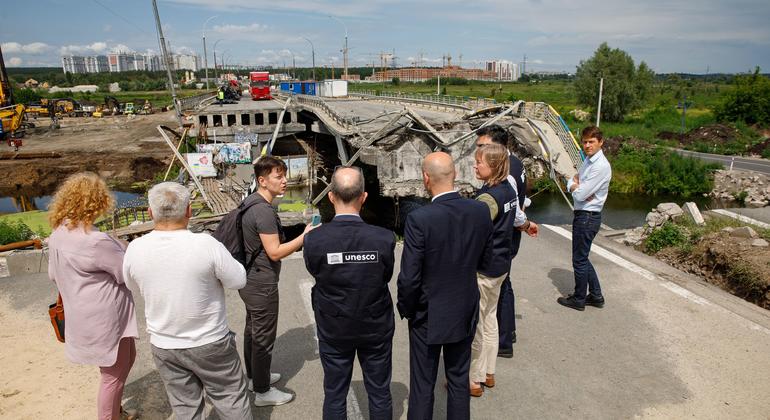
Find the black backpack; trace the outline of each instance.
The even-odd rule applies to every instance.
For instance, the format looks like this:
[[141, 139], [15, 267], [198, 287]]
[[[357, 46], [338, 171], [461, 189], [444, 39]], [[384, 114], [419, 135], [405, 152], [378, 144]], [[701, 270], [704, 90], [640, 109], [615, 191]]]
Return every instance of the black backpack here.
[[242, 218], [247, 210], [262, 200], [254, 193], [246, 198], [238, 207], [232, 210], [223, 217], [212, 236], [223, 244], [235, 259], [243, 265], [247, 274], [261, 251], [261, 246], [251, 256], [247, 258], [244, 242]]

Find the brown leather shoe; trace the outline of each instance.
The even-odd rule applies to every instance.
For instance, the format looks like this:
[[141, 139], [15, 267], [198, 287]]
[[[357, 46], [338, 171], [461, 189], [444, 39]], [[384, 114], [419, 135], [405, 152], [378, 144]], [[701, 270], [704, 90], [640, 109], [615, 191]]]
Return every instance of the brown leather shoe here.
[[473, 397], [481, 397], [483, 394], [483, 389], [482, 387], [476, 388], [470, 387], [470, 396]]
[[494, 374], [486, 374], [486, 379], [484, 383], [483, 383], [486, 387], [491, 388], [493, 388], [495, 385], [495, 381]]

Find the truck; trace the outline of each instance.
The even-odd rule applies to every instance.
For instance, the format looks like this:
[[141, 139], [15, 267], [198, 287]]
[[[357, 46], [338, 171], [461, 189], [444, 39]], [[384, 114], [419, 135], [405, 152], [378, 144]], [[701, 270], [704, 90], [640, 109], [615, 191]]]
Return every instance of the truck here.
[[272, 99], [269, 83], [269, 72], [263, 71], [250, 72], [249, 78], [250, 82], [249, 90], [253, 100], [257, 100]]

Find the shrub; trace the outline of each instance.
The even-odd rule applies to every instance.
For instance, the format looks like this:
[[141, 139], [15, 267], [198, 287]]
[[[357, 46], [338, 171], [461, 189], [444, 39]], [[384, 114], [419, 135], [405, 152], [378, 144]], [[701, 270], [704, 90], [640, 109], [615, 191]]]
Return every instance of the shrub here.
[[687, 241], [687, 236], [679, 226], [671, 222], [666, 222], [660, 227], [655, 229], [647, 238], [644, 243], [645, 250], [649, 253], [652, 254], [656, 253], [665, 248], [684, 245]]
[[0, 220], [0, 244], [7, 244], [31, 239], [33, 237], [34, 233], [27, 225], [19, 221], [14, 222], [12, 221]]
[[725, 95], [724, 101], [716, 107], [714, 111], [717, 118], [722, 121], [740, 121], [750, 124], [760, 124], [765, 125], [770, 124], [770, 79], [759, 73], [760, 69], [757, 67], [754, 73], [750, 75], [740, 76], [736, 77], [734, 90]]

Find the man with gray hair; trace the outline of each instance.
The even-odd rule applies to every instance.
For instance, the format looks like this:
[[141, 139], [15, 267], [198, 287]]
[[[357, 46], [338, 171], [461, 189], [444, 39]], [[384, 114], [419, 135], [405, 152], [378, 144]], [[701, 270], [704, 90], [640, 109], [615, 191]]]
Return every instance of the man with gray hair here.
[[187, 228], [191, 213], [189, 191], [182, 185], [171, 182], [164, 182], [153, 187], [148, 194], [150, 216], [156, 224], [153, 231], [129, 244], [124, 258], [123, 271], [125, 280], [136, 285], [145, 301], [144, 308], [154, 362], [164, 383], [172, 409], [178, 419], [204, 419], [204, 391], [222, 419], [252, 419], [247, 393], [247, 384], [236, 348], [235, 334], [230, 331], [227, 324], [224, 289], [241, 289], [246, 283], [246, 274], [243, 267], [220, 242], [209, 235], [192, 233]]
[[334, 207], [336, 215], [333, 220], [306, 234], [304, 241], [304, 257], [307, 270], [317, 280], [312, 292], [312, 302], [317, 328], [320, 358], [324, 371], [324, 388], [323, 419], [346, 419], [346, 399], [351, 379], [354, 359], [358, 355], [369, 400], [369, 419], [392, 419], [392, 399], [390, 391], [392, 364], [392, 338], [394, 330], [394, 311], [388, 285], [393, 273], [395, 238], [394, 233], [383, 228], [366, 224], [359, 215], [362, 206], [367, 197], [363, 174], [358, 167], [339, 167], [334, 173], [328, 196]]

